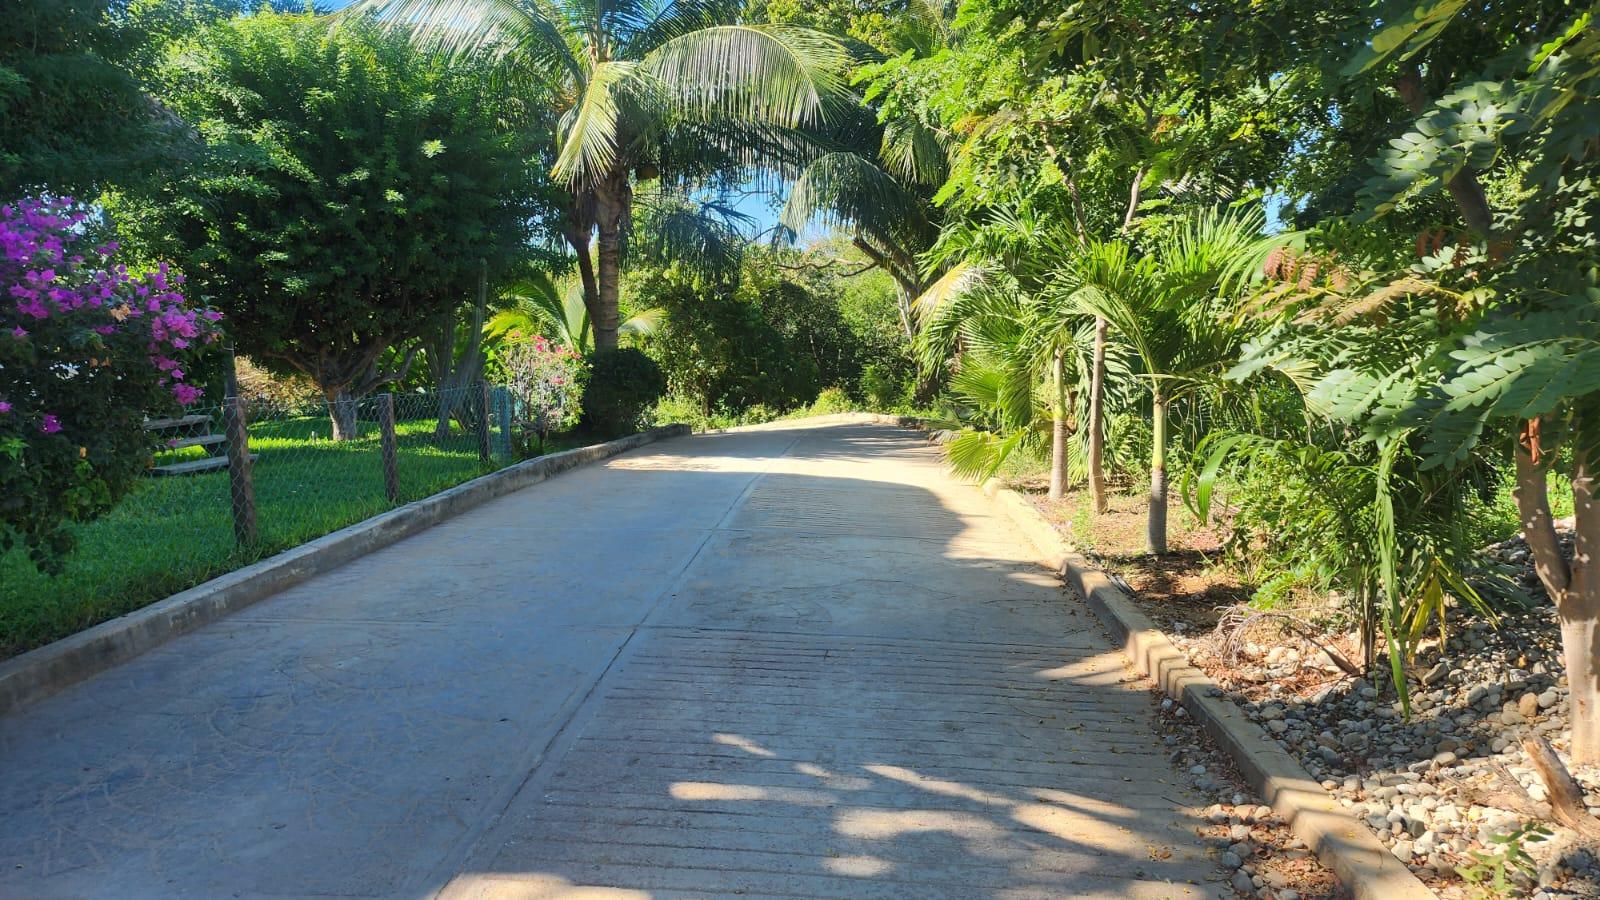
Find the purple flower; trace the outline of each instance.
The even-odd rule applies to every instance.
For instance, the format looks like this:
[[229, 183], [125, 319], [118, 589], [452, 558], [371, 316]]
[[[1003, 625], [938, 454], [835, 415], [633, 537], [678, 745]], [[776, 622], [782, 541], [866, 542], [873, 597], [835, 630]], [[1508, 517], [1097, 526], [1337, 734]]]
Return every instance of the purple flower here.
[[0, 400], [0, 414], [10, 413], [12, 410], [12, 405], [9, 401]]
[[62, 428], [61, 422], [57, 416], [53, 414], [44, 414], [42, 423], [40, 427], [40, 431], [46, 434], [52, 434], [60, 432]]

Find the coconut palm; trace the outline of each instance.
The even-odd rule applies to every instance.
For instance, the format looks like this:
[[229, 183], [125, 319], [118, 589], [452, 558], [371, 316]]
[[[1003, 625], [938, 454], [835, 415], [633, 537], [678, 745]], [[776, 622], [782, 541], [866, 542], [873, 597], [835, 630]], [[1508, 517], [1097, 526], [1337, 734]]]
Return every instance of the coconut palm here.
[[[588, 355], [595, 349], [593, 332], [581, 282], [571, 279], [554, 280], [542, 272], [533, 272], [511, 282], [500, 293], [500, 310], [484, 325], [484, 335], [491, 340], [501, 340], [513, 334], [551, 333], [556, 342], [582, 355]], [[652, 308], [632, 314], [618, 324], [618, 335], [648, 335], [654, 333], [664, 318], [665, 310]]]
[[1104, 318], [1114, 338], [1130, 349], [1141, 363], [1152, 401], [1152, 458], [1147, 540], [1152, 553], [1166, 551], [1168, 418], [1172, 403], [1209, 384], [1218, 384], [1224, 370], [1236, 360], [1249, 330], [1232, 290], [1260, 271], [1262, 262], [1281, 239], [1262, 236], [1265, 221], [1259, 213], [1206, 211], [1195, 215], [1141, 256], [1125, 241], [1094, 241], [1066, 259], [1049, 292], [1062, 315], [1073, 312]]
[[[735, 21], [740, 7], [729, 0], [677, 0], [666, 4], [641, 0], [360, 0], [351, 11], [409, 31], [416, 43], [450, 55], [488, 57], [508, 81], [539, 86], [552, 101], [557, 143], [553, 172], [574, 197], [564, 232], [577, 257], [599, 349], [617, 343], [619, 281], [624, 233], [631, 219], [635, 179], [690, 180], [712, 165], [747, 170], [769, 164], [800, 166], [804, 129], [822, 125], [847, 94], [843, 76], [850, 56], [840, 41], [814, 30], [785, 26], [724, 24]], [[596, 235], [594, 262], [589, 259], [590, 234]]]

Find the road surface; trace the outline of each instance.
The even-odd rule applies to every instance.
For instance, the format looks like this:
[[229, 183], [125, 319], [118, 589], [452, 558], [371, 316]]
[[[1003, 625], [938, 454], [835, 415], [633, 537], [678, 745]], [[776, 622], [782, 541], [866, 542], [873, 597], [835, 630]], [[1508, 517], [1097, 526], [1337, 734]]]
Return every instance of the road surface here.
[[661, 442], [505, 497], [313, 580], [0, 720], [0, 897], [702, 897], [713, 896], [1178, 898], [1216, 896], [1216, 871], [1195, 834], [1199, 798], [1182, 785], [1154, 734], [1150, 699], [1088, 613], [1033, 562], [1034, 550], [973, 487], [952, 482], [921, 435], [888, 427], [798, 425]]

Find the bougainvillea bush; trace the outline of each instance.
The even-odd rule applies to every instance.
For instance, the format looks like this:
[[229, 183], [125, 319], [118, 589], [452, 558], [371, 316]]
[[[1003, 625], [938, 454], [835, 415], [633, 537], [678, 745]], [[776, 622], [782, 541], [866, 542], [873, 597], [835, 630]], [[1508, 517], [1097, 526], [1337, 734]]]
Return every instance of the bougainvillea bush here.
[[577, 423], [581, 415], [581, 401], [588, 372], [588, 365], [577, 352], [537, 335], [525, 339], [519, 332], [512, 332], [512, 342], [501, 351], [500, 362], [506, 374], [514, 401], [514, 422], [519, 438], [519, 451], [524, 455], [540, 455], [548, 435], [569, 429]]
[[92, 519], [111, 508], [149, 464], [152, 447], [143, 420], [173, 413], [200, 400], [203, 393], [190, 374], [200, 355], [218, 339], [217, 313], [189, 305], [179, 290], [182, 278], [163, 267], [137, 276], [115, 261], [116, 243], [95, 244], [84, 235], [92, 222], [88, 211], [68, 198], [26, 199], [0, 206], [0, 553], [22, 544], [37, 567], [57, 573], [73, 544], [67, 524]]

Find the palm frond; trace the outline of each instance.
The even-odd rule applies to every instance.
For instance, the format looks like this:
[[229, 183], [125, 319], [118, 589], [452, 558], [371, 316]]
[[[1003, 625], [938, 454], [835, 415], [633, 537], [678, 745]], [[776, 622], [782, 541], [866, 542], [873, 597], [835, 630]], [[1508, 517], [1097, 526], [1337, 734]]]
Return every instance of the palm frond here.
[[880, 147], [880, 156], [889, 172], [909, 182], [926, 185], [935, 185], [941, 182], [946, 171], [947, 155], [945, 146], [935, 130], [914, 119], [904, 116], [894, 116], [885, 122]]
[[610, 170], [618, 158], [620, 141], [619, 96], [627, 86], [643, 87], [639, 65], [630, 62], [606, 61], [593, 67], [577, 103], [563, 118], [561, 125], [561, 147], [551, 174], [559, 180], [570, 183], [586, 177], [597, 178]]
[[661, 81], [680, 113], [703, 120], [729, 119], [796, 127], [819, 124], [826, 119], [829, 106], [846, 96], [845, 74], [850, 63], [850, 53], [838, 39], [810, 29], [772, 25], [721, 25], [696, 30], [666, 41], [643, 57], [642, 66]]
[[890, 175], [864, 157], [851, 152], [832, 152], [819, 157], [804, 169], [791, 188], [779, 221], [789, 231], [797, 234], [813, 221], [818, 220], [827, 225], [865, 225], [870, 230], [893, 230], [895, 219], [918, 215], [911, 197]]
[[485, 56], [502, 61], [514, 58], [533, 63], [549, 79], [560, 77], [581, 81], [582, 73], [561, 25], [544, 4], [530, 0], [359, 0], [336, 15], [345, 20], [369, 17], [385, 28], [405, 30], [416, 46], [453, 58]]

